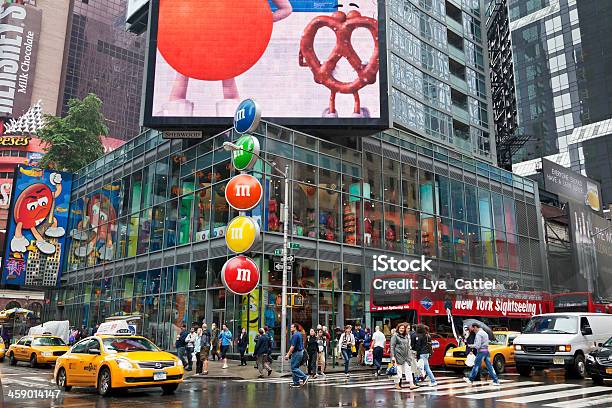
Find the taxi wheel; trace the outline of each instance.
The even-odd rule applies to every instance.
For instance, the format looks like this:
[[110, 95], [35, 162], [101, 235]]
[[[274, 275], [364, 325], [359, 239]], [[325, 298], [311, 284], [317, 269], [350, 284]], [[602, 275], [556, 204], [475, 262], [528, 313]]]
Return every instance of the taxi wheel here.
[[98, 394], [104, 397], [108, 396], [112, 393], [111, 380], [111, 375], [110, 371], [107, 367], [103, 367], [100, 371], [98, 377], [97, 388]]
[[9, 355], [9, 363], [11, 366], [15, 366], [17, 364], [17, 360], [15, 358], [14, 354], [11, 352]]
[[594, 384], [599, 385], [604, 385], [605, 381], [604, 381], [603, 377], [602, 377], [598, 375], [592, 375], [591, 378]]
[[3, 355], [1, 358], [0, 356], [0, 363], [4, 362], [5, 358]]
[[29, 363], [31, 368], [36, 368], [38, 364], [37, 362], [37, 358], [36, 354], [32, 354], [30, 358]]
[[162, 389], [164, 394], [173, 394], [177, 389], [179, 385], [180, 384], [175, 383], [173, 384], [166, 384], [161, 386]]
[[493, 361], [493, 365], [495, 370], [497, 374], [500, 374], [505, 372], [505, 360], [503, 356], [504, 355], [498, 354], [494, 357]]
[[67, 377], [66, 372], [64, 368], [60, 368], [57, 375], [56, 383], [59, 388], [64, 391], [69, 392], [72, 388], [72, 386], [67, 385]]

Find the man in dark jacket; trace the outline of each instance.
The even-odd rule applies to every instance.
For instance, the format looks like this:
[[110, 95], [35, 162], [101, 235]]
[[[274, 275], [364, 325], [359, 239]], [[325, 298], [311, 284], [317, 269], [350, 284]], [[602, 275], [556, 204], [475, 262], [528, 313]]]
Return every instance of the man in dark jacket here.
[[363, 345], [365, 337], [365, 332], [362, 328], [360, 323], [356, 323], [354, 331], [353, 330], [353, 335], [355, 339], [355, 344], [357, 352], [357, 362], [359, 365], [363, 365], [364, 359], [365, 350]]
[[264, 329], [260, 328], [258, 332], [257, 340], [255, 346], [254, 353], [253, 353], [257, 363], [257, 367], [259, 371], [259, 378], [263, 378], [264, 370], [267, 370], [268, 377], [273, 372], [268, 362], [268, 354], [271, 347], [270, 344], [270, 338], [264, 334]]
[[186, 338], [188, 334], [186, 329], [186, 325], [182, 325], [181, 331], [177, 337], [175, 342], [175, 346], [177, 350], [177, 354], [179, 358], [183, 363], [184, 367], [188, 367], [189, 362], [187, 361], [186, 354]]

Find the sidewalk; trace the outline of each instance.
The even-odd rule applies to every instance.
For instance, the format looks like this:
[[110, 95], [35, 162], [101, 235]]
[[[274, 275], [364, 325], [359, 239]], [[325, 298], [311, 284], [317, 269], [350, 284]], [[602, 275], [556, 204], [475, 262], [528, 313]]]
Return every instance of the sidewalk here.
[[[259, 376], [259, 371], [255, 369], [255, 360], [248, 361], [246, 366], [240, 366], [239, 360], [228, 360], [229, 369], [222, 369], [222, 362], [209, 360], [209, 371], [208, 375], [195, 375], [195, 362], [192, 371], [185, 371], [185, 378], [191, 378], [199, 380], [214, 379], [236, 379], [255, 379]], [[331, 361], [327, 364], [326, 374], [333, 373], [340, 373], [344, 371], [343, 360], [338, 360], [336, 367], [332, 367]], [[269, 378], [277, 378], [281, 377], [280, 372], [281, 365], [279, 361], [275, 360], [271, 366], [273, 371]], [[350, 372], [372, 371], [372, 368], [368, 366], [359, 366], [353, 362], [350, 367]], [[285, 361], [284, 367], [285, 373], [282, 377], [286, 377], [291, 376], [289, 361]], [[307, 368], [303, 365], [302, 371], [306, 372]]]

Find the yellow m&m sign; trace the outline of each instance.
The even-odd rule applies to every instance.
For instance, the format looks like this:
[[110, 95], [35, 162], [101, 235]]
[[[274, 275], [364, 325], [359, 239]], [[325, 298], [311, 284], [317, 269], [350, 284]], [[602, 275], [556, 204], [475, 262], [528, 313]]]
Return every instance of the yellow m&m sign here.
[[247, 252], [259, 238], [260, 234], [260, 228], [256, 221], [250, 217], [244, 216], [238, 216], [231, 220], [228, 225], [225, 237], [227, 246], [232, 252], [239, 253]]

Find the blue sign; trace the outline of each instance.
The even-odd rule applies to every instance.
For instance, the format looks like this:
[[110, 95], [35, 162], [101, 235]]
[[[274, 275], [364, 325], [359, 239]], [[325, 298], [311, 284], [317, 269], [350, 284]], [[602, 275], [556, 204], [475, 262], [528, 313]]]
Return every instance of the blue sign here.
[[[290, 0], [293, 12], [306, 12], [329, 13], [337, 11], [339, 9], [337, 0]], [[278, 9], [274, 1], [269, 0], [270, 6], [273, 12]]]
[[246, 99], [239, 104], [234, 117], [234, 129], [240, 134], [251, 132], [255, 130], [258, 126], [261, 118], [261, 111], [257, 103], [252, 99]]
[[420, 303], [425, 310], [429, 310], [433, 305], [433, 303], [431, 299], [427, 298], [423, 298], [420, 302]]

